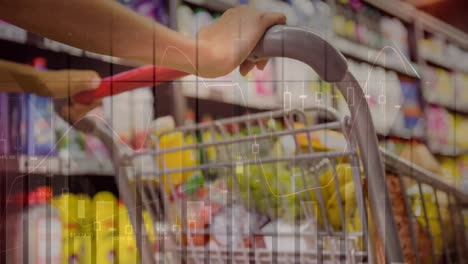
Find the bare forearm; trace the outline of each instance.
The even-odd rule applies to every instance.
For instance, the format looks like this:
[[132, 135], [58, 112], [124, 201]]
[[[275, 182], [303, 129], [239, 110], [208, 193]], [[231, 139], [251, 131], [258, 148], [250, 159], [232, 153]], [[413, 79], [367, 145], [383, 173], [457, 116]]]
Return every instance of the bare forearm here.
[[35, 1], [21, 0], [1, 1], [0, 15], [2, 19], [40, 35], [80, 48], [99, 53], [177, 69], [189, 72], [195, 73], [195, 61], [197, 49], [193, 40], [152, 21], [151, 19], [141, 16], [112, 0], [69, 0], [65, 1], [49, 0]]
[[94, 89], [100, 84], [100, 77], [96, 72], [89, 70], [50, 70], [40, 71], [31, 66], [17, 63], [0, 60], [0, 91], [7, 92], [32, 93], [43, 96], [48, 96], [58, 98], [70, 97], [82, 91]]
[[0, 60], [0, 76], [1, 90], [7, 92], [31, 92], [36, 93], [40, 90], [44, 88], [44, 85], [42, 84], [38, 75], [38, 71], [32, 67], [27, 65], [19, 64]]

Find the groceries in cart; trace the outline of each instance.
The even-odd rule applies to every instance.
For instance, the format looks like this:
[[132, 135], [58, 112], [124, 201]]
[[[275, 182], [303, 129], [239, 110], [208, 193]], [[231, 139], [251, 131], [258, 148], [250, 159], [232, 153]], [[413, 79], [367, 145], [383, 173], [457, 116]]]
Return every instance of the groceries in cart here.
[[[331, 261], [354, 258], [366, 261], [369, 246], [382, 250], [384, 242], [373, 232], [367, 233], [366, 224], [371, 231], [375, 227], [369, 212], [366, 181], [354, 155], [348, 155], [352, 146], [346, 138], [350, 135], [336, 128], [309, 129], [320, 124], [314, 124], [309, 118], [274, 118], [266, 116], [252, 120], [247, 117], [238, 122], [223, 123], [215, 121], [199, 125], [195, 130], [188, 127], [176, 128], [171, 117], [162, 117], [155, 121], [153, 137], [147, 145], [159, 153], [155, 158], [153, 166], [160, 172], [160, 177], [152, 175], [148, 190], [156, 186], [157, 194], [149, 197], [156, 198], [159, 208], [152, 211], [159, 214], [157, 224], [166, 226], [161, 229], [156, 228], [156, 246], [162, 256], [180, 246], [194, 251], [192, 258], [202, 260], [204, 250], [215, 252], [232, 251], [234, 255], [253, 249], [271, 257], [268, 252], [282, 252], [292, 258], [297, 254], [304, 261], [319, 254], [323, 254]], [[448, 223], [448, 195], [437, 191], [437, 202], [431, 187], [387, 173], [387, 185], [404, 257], [408, 263], [424, 262], [445, 257], [444, 247], [454, 247], [454, 230], [441, 233]], [[408, 149], [401, 150], [401, 156], [433, 171], [439, 164], [419, 145], [416, 156], [408, 157]], [[359, 201], [359, 192], [363, 193], [364, 200]], [[406, 194], [403, 190], [401, 180], [404, 180]], [[419, 253], [413, 250], [416, 243]], [[409, 204], [409, 211], [405, 204], [406, 200]]]

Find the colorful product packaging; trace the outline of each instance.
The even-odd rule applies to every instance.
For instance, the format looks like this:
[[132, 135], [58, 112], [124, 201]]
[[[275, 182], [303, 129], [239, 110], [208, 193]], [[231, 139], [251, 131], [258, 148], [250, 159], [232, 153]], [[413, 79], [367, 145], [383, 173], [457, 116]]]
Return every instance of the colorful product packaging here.
[[76, 195], [70, 193], [66, 193], [52, 199], [52, 203], [59, 211], [62, 224], [63, 233], [62, 240], [62, 263], [66, 263], [71, 264], [80, 263], [83, 247], [81, 238], [80, 233], [80, 224], [78, 221], [78, 200]]
[[118, 227], [116, 222], [117, 220], [117, 201], [114, 195], [109, 192], [99, 192], [93, 197], [95, 228], [95, 236], [96, 246], [95, 255], [96, 263], [115, 263], [116, 254], [115, 251], [117, 240], [116, 242]]
[[23, 132], [24, 137], [22, 141], [24, 154], [36, 156], [52, 156], [56, 155], [55, 145], [56, 141], [55, 135], [55, 131], [53, 127], [53, 121], [55, 117], [52, 98], [39, 96], [31, 94], [24, 94], [25, 110], [22, 116], [21, 124], [22, 129], [26, 129]]
[[23, 107], [25, 104], [25, 99], [24, 94], [16, 93], [11, 93], [8, 98], [8, 114], [9, 112], [8, 121], [8, 134], [9, 150], [10, 154], [15, 155], [20, 155], [27, 151], [23, 150], [24, 144], [23, 145], [25, 127], [22, 121], [23, 112], [25, 111]]
[[405, 128], [410, 129], [423, 129], [422, 117], [423, 111], [420, 102], [420, 98], [419, 91], [417, 83], [411, 82], [402, 82], [401, 87], [403, 98], [403, 103], [402, 110], [404, 118], [404, 124]]
[[0, 155], [3, 155], [8, 154], [9, 149], [8, 134], [8, 94], [4, 93], [0, 93]]

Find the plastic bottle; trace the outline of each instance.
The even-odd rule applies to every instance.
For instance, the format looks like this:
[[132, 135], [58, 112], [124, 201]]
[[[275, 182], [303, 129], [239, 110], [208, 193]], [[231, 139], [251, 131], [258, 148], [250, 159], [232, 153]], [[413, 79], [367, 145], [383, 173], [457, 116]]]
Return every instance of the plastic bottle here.
[[345, 24], [344, 7], [341, 5], [337, 5], [336, 8], [335, 14], [333, 18], [333, 30], [337, 35], [341, 36], [345, 36]]
[[80, 225], [78, 221], [77, 207], [77, 198], [74, 194], [66, 193], [52, 199], [52, 203], [57, 209], [59, 211], [62, 222], [63, 233], [62, 238], [62, 263], [75, 264], [80, 262], [80, 258], [82, 247], [82, 242], [79, 235], [80, 233]]
[[[6, 263], [43, 263], [58, 264], [62, 263], [61, 258], [61, 252], [62, 244], [61, 240], [62, 234], [62, 227], [59, 213], [55, 207], [49, 204], [52, 194], [50, 187], [43, 186], [35, 189], [27, 194], [19, 193], [10, 205], [14, 206], [17, 210], [8, 215], [7, 220], [7, 233], [8, 241], [12, 242], [7, 244], [7, 248], [12, 250], [7, 250], [6, 259]], [[22, 210], [18, 209], [24, 206]]]
[[177, 23], [180, 34], [181, 33], [188, 36], [192, 36], [193, 34], [192, 23], [194, 19], [193, 17], [193, 13], [192, 9], [185, 5], [180, 5], [177, 9], [176, 11]]
[[[135, 264], [141, 262], [138, 250], [134, 231], [128, 214], [128, 210], [125, 205], [125, 204], [119, 201], [118, 206], [118, 245], [116, 245], [117, 260], [119, 264]], [[145, 227], [145, 231], [147, 232], [150, 242], [154, 245], [156, 239], [154, 227], [148, 211], [143, 211], [142, 217]], [[157, 251], [157, 248], [154, 249]]]
[[8, 126], [8, 94], [6, 93], [0, 93], [0, 156], [4, 155], [9, 153]]
[[117, 213], [117, 201], [114, 195], [109, 192], [98, 192], [93, 198], [93, 203], [95, 222], [96, 258], [96, 263], [105, 264], [115, 263], [115, 254], [117, 231], [118, 227], [115, 222], [117, 218], [116, 211]]
[[132, 109], [130, 109], [133, 115], [131, 127], [133, 128], [132, 134], [132, 145], [135, 150], [139, 150], [145, 148], [146, 141], [149, 133], [151, 122], [153, 120], [154, 112], [154, 107], [153, 103], [154, 101], [151, 89], [149, 87], [144, 89], [139, 89], [131, 92]]
[[80, 224], [80, 238], [81, 242], [80, 259], [80, 264], [91, 264], [93, 260], [93, 252], [94, 254], [93, 245], [94, 230], [93, 226], [94, 222], [94, 217], [91, 198], [87, 195], [83, 194], [76, 195], [77, 202], [77, 206], [78, 212], [77, 217]]
[[368, 45], [367, 24], [367, 19], [364, 12], [363, 11], [359, 11], [357, 14], [357, 18], [356, 33], [357, 38], [358, 42], [359, 42], [364, 45]]
[[116, 248], [117, 258], [118, 263], [123, 264], [129, 264], [138, 263], [138, 254], [136, 241], [132, 226], [129, 218], [127, 209], [123, 203], [119, 202], [118, 211], [118, 234], [119, 232], [118, 240], [118, 244]]
[[210, 13], [209, 14], [206, 10], [199, 8], [197, 9], [196, 9], [193, 16], [192, 27], [192, 35], [196, 35], [202, 27], [209, 25], [213, 20], [213, 18]]
[[5, 249], [6, 263], [21, 263], [24, 248], [23, 247], [23, 239], [25, 236], [24, 232], [25, 232], [22, 219], [23, 219], [22, 211], [27, 209], [26, 198], [26, 194], [22, 192], [12, 195], [7, 198], [6, 209], [6, 221], [4, 225], [5, 231], [5, 237], [10, 238], [5, 240]]
[[[180, 132], [163, 133], [175, 129], [175, 121], [171, 116], [167, 116], [156, 119], [153, 124], [154, 135], [159, 136], [159, 149], [168, 149], [181, 147], [185, 144], [184, 139], [184, 134]], [[163, 154], [161, 158], [157, 160], [161, 169], [174, 169], [194, 166], [197, 161], [196, 152], [192, 149], [188, 149], [190, 150], [175, 151]], [[190, 177], [195, 172], [189, 171], [184, 172], [175, 172], [168, 175], [163, 175], [162, 180], [165, 191], [170, 193], [173, 191]]]

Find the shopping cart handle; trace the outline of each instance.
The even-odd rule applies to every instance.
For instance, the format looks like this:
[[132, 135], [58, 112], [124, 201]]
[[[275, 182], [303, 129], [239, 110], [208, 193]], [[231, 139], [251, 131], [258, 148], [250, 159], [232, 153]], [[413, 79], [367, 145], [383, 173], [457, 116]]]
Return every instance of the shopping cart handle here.
[[187, 73], [165, 68], [148, 65], [120, 73], [109, 77], [103, 78], [97, 89], [79, 93], [73, 97], [73, 101], [83, 104], [90, 104], [95, 100], [110, 96], [119, 94], [128, 91], [143, 87], [151, 86], [166, 82], [172, 81], [188, 75]]
[[304, 62], [315, 70], [322, 80], [329, 82], [338, 82], [343, 79], [348, 69], [346, 60], [343, 55], [325, 40], [319, 36], [312, 32], [302, 28], [280, 25], [276, 25], [267, 30], [263, 38], [258, 44], [250, 56], [250, 60], [254, 61], [262, 58], [271, 57], [286, 57]]
[[325, 40], [312, 32], [300, 28], [278, 25], [268, 29], [250, 56], [250, 60], [257, 60], [270, 57], [285, 57], [297, 60], [305, 63], [315, 70], [322, 80], [335, 83], [335, 87], [340, 91], [347, 103], [351, 114], [350, 125], [350, 136], [357, 140], [364, 171], [369, 184], [369, 195], [371, 210], [380, 238], [385, 239], [385, 252], [387, 263], [400, 263], [404, 260], [398, 235], [397, 226], [393, 217], [393, 213], [387, 190], [383, 165], [379, 150], [377, 137], [364, 92], [354, 77], [348, 70], [347, 64], [343, 55]]

